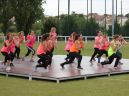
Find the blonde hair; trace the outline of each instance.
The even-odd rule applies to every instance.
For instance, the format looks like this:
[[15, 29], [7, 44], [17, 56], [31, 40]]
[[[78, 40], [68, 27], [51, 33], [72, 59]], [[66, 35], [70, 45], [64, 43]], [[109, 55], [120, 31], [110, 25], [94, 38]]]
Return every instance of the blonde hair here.
[[52, 27], [50, 31], [52, 32], [57, 30], [56, 29], [55, 27], [54, 27]]

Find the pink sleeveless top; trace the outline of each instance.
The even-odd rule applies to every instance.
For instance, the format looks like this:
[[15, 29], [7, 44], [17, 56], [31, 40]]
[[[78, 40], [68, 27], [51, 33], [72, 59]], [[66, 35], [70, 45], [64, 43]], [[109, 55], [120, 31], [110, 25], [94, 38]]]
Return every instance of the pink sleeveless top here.
[[35, 43], [36, 39], [36, 37], [34, 36], [28, 35], [27, 38], [26, 46], [33, 47]]
[[[1, 50], [1, 52], [5, 52], [9, 53], [9, 47], [4, 45]], [[10, 42], [7, 40], [5, 40], [5, 42]]]
[[101, 45], [100, 47], [100, 43], [102, 38], [100, 35], [100, 37], [96, 36], [95, 39], [94, 48], [99, 48], [100, 49]]
[[66, 51], [71, 49], [69, 48], [71, 48], [73, 44], [73, 40], [69, 39], [68, 40], [66, 46], [64, 50], [66, 50]]
[[37, 55], [43, 54], [47, 53], [44, 51], [44, 48], [42, 44], [40, 43], [37, 49]]

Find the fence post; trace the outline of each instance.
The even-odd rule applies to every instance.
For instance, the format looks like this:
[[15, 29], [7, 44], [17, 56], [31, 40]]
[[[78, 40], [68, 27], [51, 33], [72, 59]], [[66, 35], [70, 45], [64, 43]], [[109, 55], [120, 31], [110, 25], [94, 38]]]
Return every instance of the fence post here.
[[67, 37], [65, 35], [65, 44], [67, 41]]
[[87, 37], [85, 35], [85, 41], [87, 44]]

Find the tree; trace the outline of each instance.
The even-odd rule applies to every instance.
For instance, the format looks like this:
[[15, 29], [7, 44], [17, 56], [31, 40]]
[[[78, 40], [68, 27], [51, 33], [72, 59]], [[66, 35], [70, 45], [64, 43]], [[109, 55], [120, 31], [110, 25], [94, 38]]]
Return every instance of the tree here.
[[[62, 35], [70, 35], [72, 32], [78, 32], [79, 31], [78, 26], [76, 21], [77, 21], [76, 14], [73, 13], [73, 14], [71, 14], [69, 17], [66, 15], [61, 16], [60, 20], [61, 30], [62, 30], [62, 32], [61, 31]], [[68, 21], [68, 20], [70, 20]], [[69, 18], [69, 19], [68, 19]], [[69, 25], [69, 26], [68, 26]], [[69, 29], [68, 28], [69, 28]]]
[[129, 19], [128, 19], [125, 24], [122, 28], [123, 30], [122, 31], [124, 36], [129, 36]]
[[42, 7], [42, 4], [46, 1], [42, 0], [1, 0], [0, 5], [1, 10], [0, 8], [1, 19], [2, 17], [1, 21], [3, 24], [3, 30], [5, 33], [7, 28], [8, 30], [8, 22], [11, 17], [15, 16], [16, 20], [16, 23], [17, 31], [19, 31], [23, 30], [25, 33], [25, 35], [27, 35], [31, 29], [33, 24], [38, 20], [40, 20], [43, 16], [43, 11], [44, 11]]
[[[123, 35], [121, 32], [121, 30], [120, 23], [119, 25], [116, 21], [114, 24], [114, 34], [118, 34]], [[112, 34], [112, 26], [109, 26], [108, 33], [109, 36], [113, 35]]]
[[86, 28], [88, 29], [85, 29], [86, 35], [89, 36], [95, 36], [96, 35], [96, 31], [100, 29], [99, 25], [97, 24], [94, 18], [90, 18], [86, 24], [85, 27]]
[[1, 0], [0, 3], [0, 23], [2, 23], [2, 30], [5, 35], [9, 27], [9, 19], [11, 19], [14, 13], [13, 12], [11, 5], [10, 0]]
[[57, 21], [58, 22], [56, 17], [46, 17], [44, 21], [42, 32], [42, 33], [46, 33], [50, 32], [51, 27], [56, 27], [57, 29], [57, 23], [58, 25]]
[[25, 33], [26, 36], [30, 31], [32, 27], [32, 26], [36, 21], [41, 19], [42, 16], [43, 18], [43, 10], [42, 5], [44, 2], [44, 0], [12, 0], [11, 3], [13, 7], [14, 12], [16, 17], [17, 30], [19, 31], [23, 30]]

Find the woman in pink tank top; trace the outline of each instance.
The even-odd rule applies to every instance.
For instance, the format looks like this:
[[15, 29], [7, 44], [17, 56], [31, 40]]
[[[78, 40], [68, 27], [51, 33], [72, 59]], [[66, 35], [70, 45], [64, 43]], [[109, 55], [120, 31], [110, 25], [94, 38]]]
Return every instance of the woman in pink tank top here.
[[94, 51], [92, 55], [90, 61], [92, 67], [93, 63], [92, 61], [95, 60], [95, 56], [100, 53], [100, 47], [102, 36], [102, 32], [101, 31], [97, 31], [97, 36], [95, 38], [94, 47]]
[[[37, 66], [36, 64], [35, 70], [36, 72], [37, 67], [44, 67], [46, 69], [48, 65], [47, 61], [48, 62], [46, 51], [47, 53], [47, 49], [48, 45], [47, 47], [47, 41], [49, 38], [49, 34], [44, 34], [42, 37], [41, 41], [37, 49], [37, 56], [39, 57], [38, 64]], [[40, 61], [41, 61], [41, 62], [40, 63]]]
[[33, 49], [36, 39], [36, 35], [35, 37], [34, 31], [30, 31], [32, 32], [29, 34], [28, 34], [26, 42], [26, 44], [25, 44], [28, 50], [26, 54], [23, 58], [24, 61], [24, 57], [30, 56], [29, 55], [32, 51], [32, 55], [30, 61], [30, 62], [34, 62], [33, 57], [35, 54], [35, 52], [34, 47]]
[[[10, 47], [13, 40], [12, 39], [12, 33], [9, 32], [6, 37], [6, 41], [5, 39], [4, 44], [1, 50], [2, 55], [5, 57], [4, 60], [4, 62], [2, 63], [6, 64], [11, 65], [11, 57], [10, 53], [11, 49]], [[13, 64], [12, 65], [13, 67]]]
[[20, 56], [20, 49], [21, 51], [20, 47], [22, 43], [24, 40], [24, 35], [22, 30], [21, 32], [19, 32], [17, 36], [16, 36], [14, 41], [15, 45], [15, 57], [18, 59], [20, 59], [19, 54]]

